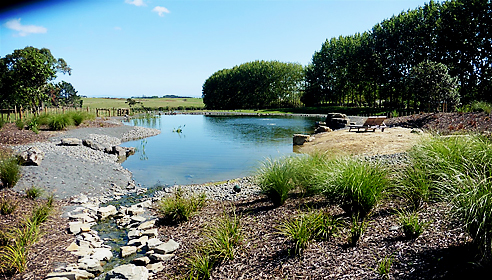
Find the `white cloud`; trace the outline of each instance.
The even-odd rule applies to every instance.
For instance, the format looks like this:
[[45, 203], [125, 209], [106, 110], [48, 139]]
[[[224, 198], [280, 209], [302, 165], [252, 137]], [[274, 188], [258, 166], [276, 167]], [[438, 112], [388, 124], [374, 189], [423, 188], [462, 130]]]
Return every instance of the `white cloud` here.
[[18, 35], [21, 36], [25, 36], [32, 33], [45, 33], [47, 32], [47, 28], [41, 26], [29, 25], [24, 25], [20, 24], [21, 18], [18, 19], [13, 19], [6, 22], [5, 25], [8, 28], [19, 32]]
[[125, 0], [125, 4], [126, 3], [137, 6], [146, 6], [146, 4], [142, 1], [144, 0]]
[[113, 28], [115, 29], [114, 30], [120, 31], [123, 29], [121, 27], [117, 26]]
[[170, 13], [170, 12], [167, 8], [159, 6], [157, 6], [151, 11], [156, 12], [157, 12], [160, 17], [163, 17], [164, 15], [164, 13]]

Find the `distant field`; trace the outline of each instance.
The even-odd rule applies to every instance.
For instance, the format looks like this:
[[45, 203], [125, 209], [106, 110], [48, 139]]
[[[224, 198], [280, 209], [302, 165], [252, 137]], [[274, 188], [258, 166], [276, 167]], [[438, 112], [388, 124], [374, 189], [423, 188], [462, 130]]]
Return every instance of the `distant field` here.
[[[157, 108], [161, 107], [176, 108], [180, 106], [187, 108], [193, 107], [196, 108], [203, 108], [204, 106], [202, 98], [160, 98], [142, 99], [134, 98], [138, 102], [142, 102], [144, 107]], [[83, 108], [88, 107], [92, 109], [97, 108], [130, 108], [126, 102], [126, 98], [82, 98], [83, 102]], [[141, 107], [141, 104], [136, 104], [134, 107], [136, 108]]]

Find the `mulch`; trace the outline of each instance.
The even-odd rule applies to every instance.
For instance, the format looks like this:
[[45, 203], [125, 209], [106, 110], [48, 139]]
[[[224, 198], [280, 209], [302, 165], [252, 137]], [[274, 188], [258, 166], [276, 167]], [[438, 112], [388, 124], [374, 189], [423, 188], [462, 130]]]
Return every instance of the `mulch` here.
[[[383, 257], [393, 257], [393, 262], [389, 275], [391, 279], [450, 279], [473, 278], [481, 274], [481, 267], [473, 264], [475, 260], [469, 237], [457, 225], [450, 222], [447, 205], [429, 204], [421, 214], [421, 218], [431, 223], [421, 236], [414, 240], [404, 239], [401, 230], [394, 230], [397, 224], [395, 210], [402, 206], [398, 201], [388, 201], [379, 206], [369, 220], [369, 224], [358, 246], [354, 247], [347, 246], [347, 230], [342, 231], [338, 236], [326, 241], [315, 241], [299, 256], [290, 255], [292, 243], [278, 232], [278, 227], [283, 221], [309, 209], [323, 209], [345, 220], [342, 210], [326, 203], [322, 197], [294, 198], [288, 199], [285, 205], [275, 209], [265, 197], [257, 196], [232, 203], [211, 202], [197, 215], [188, 222], [177, 225], [162, 225], [159, 230], [162, 235], [179, 241], [181, 246], [174, 259], [164, 264], [166, 269], [154, 279], [166, 279], [183, 274], [186, 269], [186, 257], [202, 242], [204, 229], [225, 211], [235, 210], [241, 217], [244, 238], [237, 251], [235, 259], [225, 261], [215, 267], [212, 273], [213, 279], [374, 279], [382, 278], [374, 271]], [[64, 250], [73, 240], [73, 236], [67, 233], [67, 220], [61, 217], [60, 207], [66, 202], [58, 201], [56, 205], [57, 213], [41, 226], [43, 236], [29, 250], [27, 272], [15, 275], [0, 275], [0, 279], [41, 279], [60, 264], [76, 262], [76, 258]], [[417, 127], [446, 134], [467, 131], [485, 132], [492, 130], [490, 116], [483, 113], [448, 113], [414, 115], [386, 120], [386, 124], [392, 126]], [[18, 130], [14, 124], [6, 124], [0, 131], [0, 150], [8, 151], [8, 145], [25, 144], [40, 141], [45, 141], [57, 133], [42, 129], [39, 134], [26, 130]], [[17, 193], [5, 189], [0, 191], [0, 197], [17, 201], [19, 205], [13, 214], [0, 216], [0, 231], [18, 224], [30, 213], [37, 202], [28, 199]], [[84, 126], [115, 126], [100, 120], [85, 123]]]

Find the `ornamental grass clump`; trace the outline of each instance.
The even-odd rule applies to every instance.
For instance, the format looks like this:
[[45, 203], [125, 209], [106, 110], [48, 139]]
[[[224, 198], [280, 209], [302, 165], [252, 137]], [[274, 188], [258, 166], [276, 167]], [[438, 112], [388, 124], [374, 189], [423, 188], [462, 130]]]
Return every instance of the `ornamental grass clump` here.
[[3, 215], [7, 215], [13, 213], [17, 207], [17, 203], [14, 202], [10, 200], [4, 198], [0, 200], [0, 214]]
[[224, 213], [223, 216], [207, 227], [205, 231], [205, 239], [186, 260], [188, 265], [188, 279], [209, 279], [211, 276], [211, 272], [215, 265], [226, 259], [232, 260], [235, 256], [236, 247], [239, 245], [243, 238], [240, 217], [236, 215], [234, 208], [231, 214]]
[[187, 221], [197, 212], [204, 206], [206, 202], [206, 198], [205, 194], [190, 194], [186, 193], [183, 189], [179, 188], [169, 197], [163, 198], [157, 205], [157, 210], [161, 215], [163, 220], [173, 223], [177, 223]]
[[31, 187], [25, 190], [26, 196], [28, 198], [32, 200], [34, 200], [42, 196], [44, 192], [45, 191], [41, 188], [35, 186], [31, 186]]
[[300, 189], [305, 196], [309, 196], [318, 194], [322, 192], [324, 184], [328, 179], [328, 174], [325, 170], [331, 161], [329, 157], [326, 153], [315, 152], [308, 155], [300, 156], [293, 158], [293, 170], [292, 175], [295, 186]]
[[345, 212], [351, 216], [356, 216], [362, 219], [369, 214], [372, 210], [381, 200], [390, 186], [390, 181], [388, 178], [388, 172], [383, 166], [356, 158], [352, 157], [346, 157], [334, 161], [331, 167], [330, 178], [326, 183], [324, 192], [328, 199], [340, 205]]
[[301, 214], [294, 218], [283, 221], [278, 228], [280, 234], [290, 239], [294, 243], [293, 253], [297, 255], [301, 254], [313, 240], [327, 240], [337, 233], [342, 225], [342, 222], [328, 213], [320, 211], [313, 211]]
[[257, 170], [257, 183], [261, 189], [262, 193], [268, 197], [276, 207], [283, 205], [288, 197], [289, 192], [296, 187], [294, 179], [295, 165], [295, 158], [291, 156], [278, 159], [268, 159], [262, 163], [261, 167]]
[[72, 120], [74, 125], [78, 126], [86, 120], [92, 120], [96, 117], [94, 116], [96, 115], [81, 111], [74, 111], [67, 113]]
[[380, 261], [377, 266], [376, 271], [380, 277], [381, 276], [384, 279], [388, 279], [390, 278], [389, 275], [391, 268], [392, 265], [394, 261], [394, 259], [393, 255], [389, 255], [391, 256], [386, 256], [380, 260]]
[[352, 217], [352, 222], [348, 238], [347, 237], [348, 245], [352, 247], [356, 247], [358, 243], [358, 242], [364, 233], [367, 227], [367, 221], [364, 219], [359, 219], [359, 217], [356, 216]]
[[60, 131], [73, 124], [73, 119], [67, 114], [54, 114], [50, 116], [48, 123], [50, 130]]
[[19, 180], [21, 176], [19, 162], [18, 164], [18, 159], [14, 157], [12, 157], [8, 158], [0, 159], [0, 180], [2, 183], [4, 188], [10, 188], [14, 187]]
[[422, 221], [419, 217], [417, 212], [413, 211], [402, 211], [398, 213], [398, 220], [405, 236], [408, 239], [415, 239], [421, 235], [425, 229], [429, 226], [430, 222]]

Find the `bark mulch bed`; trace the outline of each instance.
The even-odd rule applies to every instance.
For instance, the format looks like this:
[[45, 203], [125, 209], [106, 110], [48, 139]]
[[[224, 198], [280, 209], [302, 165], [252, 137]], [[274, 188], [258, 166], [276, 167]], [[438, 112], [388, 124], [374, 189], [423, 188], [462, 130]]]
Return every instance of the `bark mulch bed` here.
[[326, 204], [322, 197], [298, 198], [288, 199], [285, 205], [276, 208], [264, 197], [260, 196], [233, 203], [212, 202], [188, 222], [177, 225], [162, 225], [159, 233], [180, 242], [181, 246], [173, 260], [167, 263], [164, 272], [158, 274], [157, 279], [169, 279], [186, 273], [186, 259], [195, 247], [201, 246], [203, 239], [203, 230], [225, 211], [231, 212], [233, 208], [240, 215], [244, 238], [236, 253], [234, 260], [227, 260], [215, 267], [212, 272], [212, 279], [377, 279], [382, 278], [376, 271], [377, 264], [385, 257], [390, 257], [394, 260], [389, 273], [390, 279], [461, 279], [480, 275], [481, 268], [472, 264], [474, 255], [467, 236], [459, 226], [450, 222], [448, 206], [440, 204], [427, 205], [420, 214], [421, 218], [431, 223], [419, 238], [412, 240], [405, 239], [402, 230], [396, 228], [398, 225], [396, 211], [402, 204], [397, 201], [385, 201], [368, 220], [368, 226], [357, 247], [349, 247], [347, 243], [349, 225], [345, 225], [339, 235], [327, 241], [313, 241], [301, 256], [294, 256], [290, 252], [293, 247], [289, 240], [278, 233], [278, 227], [282, 222], [310, 209], [321, 209], [348, 221], [340, 208]]
[[[59, 201], [55, 201], [55, 205], [52, 213], [46, 222], [40, 225], [40, 235], [38, 241], [28, 248], [27, 261], [27, 266], [24, 273], [12, 275], [0, 272], [0, 279], [13, 279], [17, 280], [42, 279], [57, 266], [62, 264], [75, 263], [77, 258], [69, 252], [65, 251], [66, 247], [73, 241], [73, 236], [67, 232], [67, 220], [61, 217], [61, 208], [66, 203]], [[17, 227], [20, 227], [24, 219], [30, 216], [36, 206], [46, 202], [42, 199], [32, 200], [16, 192], [4, 189], [0, 193], [0, 201], [9, 201], [17, 205], [13, 213], [5, 215], [0, 215], [0, 232], [7, 233]]]
[[483, 113], [427, 113], [395, 118], [388, 119], [385, 123], [390, 126], [399, 126], [413, 128], [421, 128], [425, 130], [442, 133], [443, 134], [450, 134], [464, 132], [468, 132], [485, 133], [489, 135], [492, 130], [492, 122], [490, 114]]

